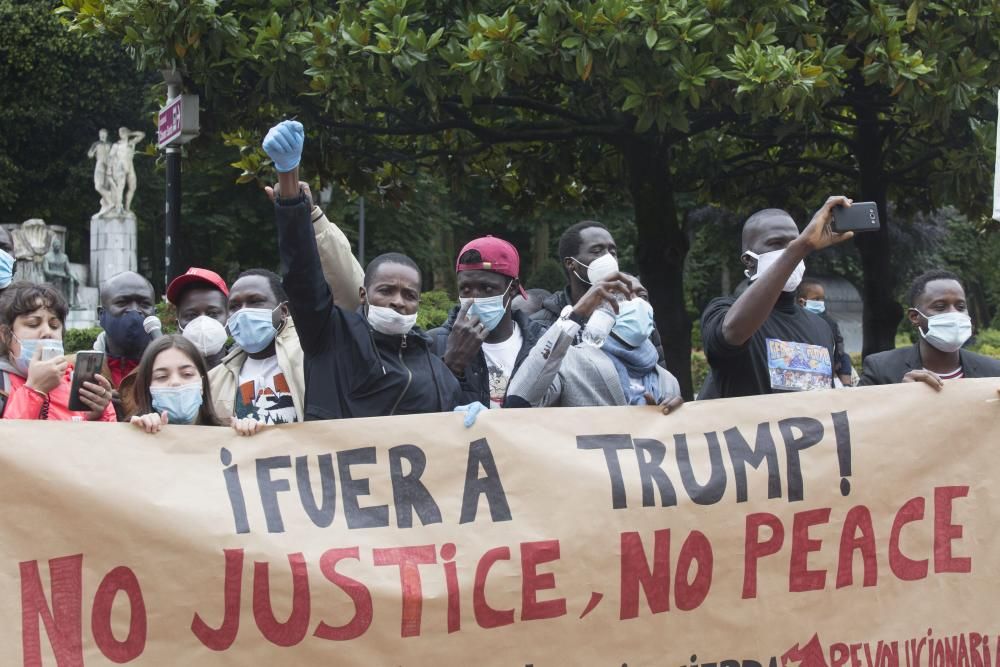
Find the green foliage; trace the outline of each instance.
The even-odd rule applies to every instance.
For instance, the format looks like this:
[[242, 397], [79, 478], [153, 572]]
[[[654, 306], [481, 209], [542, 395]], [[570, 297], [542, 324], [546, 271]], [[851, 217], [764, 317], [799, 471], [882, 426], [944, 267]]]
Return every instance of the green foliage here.
[[[21, 222], [32, 217], [68, 227], [67, 252], [76, 261], [84, 257], [90, 216], [99, 209], [99, 197], [93, 188], [93, 163], [87, 159], [87, 148], [97, 139], [99, 128], [107, 128], [113, 141], [120, 125], [149, 131], [149, 120], [144, 115], [151, 77], [138, 72], [115, 38], [99, 34], [91, 38], [66, 32], [52, 10], [61, 3], [51, 0], [0, 0], [0, 189], [0, 222]], [[148, 179], [149, 162], [136, 157], [139, 183]], [[141, 191], [133, 204], [143, 220], [145, 199]], [[155, 210], [163, 210], [161, 199]]]
[[554, 292], [562, 290], [566, 285], [566, 277], [562, 265], [554, 259], [550, 258], [540, 264], [538, 268], [531, 274], [525, 282], [525, 288], [539, 288]]
[[693, 386], [695, 392], [699, 391], [703, 385], [711, 368], [703, 351], [699, 350], [693, 350], [691, 354], [691, 367]]
[[418, 312], [417, 325], [426, 331], [439, 326], [446, 321], [450, 310], [455, 304], [455, 300], [443, 291], [431, 291], [422, 293]]
[[[269, 162], [258, 147], [263, 130], [279, 118], [295, 114], [308, 128], [304, 168], [324, 182], [337, 181], [348, 192], [372, 194], [376, 211], [421, 197], [415, 174], [423, 167], [446, 177], [445, 197], [433, 196], [390, 230], [373, 217], [375, 246], [395, 243], [441, 267], [458, 239], [481, 222], [460, 204], [461, 216], [438, 224], [435, 212], [452, 211], [442, 203], [481, 178], [487, 187], [476, 190], [507, 201], [516, 217], [572, 202], [599, 205], [611, 195], [631, 197], [635, 256], [668, 341], [667, 357], [685, 387], [689, 316], [725, 278], [717, 258], [723, 253], [732, 272], [731, 241], [702, 234], [685, 213], [708, 202], [740, 210], [779, 205], [809, 215], [833, 189], [886, 201], [892, 194], [906, 212], [952, 200], [971, 210], [980, 207], [990, 172], [988, 145], [993, 133], [1000, 11], [978, 0], [835, 2], [684, 0], [655, 3], [624, 0], [437, 3], [426, 0], [347, 0], [343, 2], [251, 3], [223, 0], [163, 3], [158, 0], [64, 0], [63, 15], [73, 30], [119, 37], [146, 70], [174, 65], [184, 72], [188, 86], [212, 102], [206, 124], [228, 137], [242, 181], [268, 179]], [[893, 293], [889, 250], [870, 243], [862, 258], [869, 277], [867, 307], [885, 308]], [[692, 243], [697, 251], [688, 273], [698, 279], [685, 291], [685, 259]], [[830, 260], [854, 267], [855, 259]]]
[[163, 299], [155, 304], [155, 314], [161, 320], [162, 329], [164, 334], [176, 333], [178, 330], [176, 315], [176, 307]]
[[995, 358], [1000, 359], [1000, 329], [981, 329], [976, 333], [975, 343], [970, 349], [981, 354]]
[[93, 349], [93, 345], [97, 338], [102, 332], [101, 327], [91, 327], [93, 328], [73, 329], [66, 329], [63, 333], [63, 343], [65, 354], [71, 354], [83, 350], [88, 350]]

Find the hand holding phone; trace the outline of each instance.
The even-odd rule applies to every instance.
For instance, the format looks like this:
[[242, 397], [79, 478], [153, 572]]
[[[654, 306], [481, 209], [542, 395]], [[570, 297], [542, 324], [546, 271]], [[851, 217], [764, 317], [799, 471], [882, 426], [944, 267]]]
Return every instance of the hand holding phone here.
[[92, 409], [81, 400], [80, 391], [83, 387], [84, 382], [93, 383], [97, 375], [103, 367], [104, 355], [102, 351], [80, 351], [76, 355], [76, 359], [70, 391], [68, 406], [69, 410], [76, 411], [88, 411]]
[[852, 231], [856, 233], [872, 232], [880, 229], [877, 204], [873, 202], [857, 202], [848, 207], [838, 206], [833, 209], [833, 221], [832, 228], [834, 232], [841, 233]]

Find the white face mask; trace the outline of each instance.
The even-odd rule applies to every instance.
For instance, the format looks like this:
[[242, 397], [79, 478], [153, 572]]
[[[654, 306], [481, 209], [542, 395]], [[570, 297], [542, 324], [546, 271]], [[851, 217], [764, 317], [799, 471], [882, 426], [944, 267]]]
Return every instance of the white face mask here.
[[922, 337], [935, 348], [943, 352], [949, 353], [958, 351], [972, 335], [972, 326], [971, 319], [966, 313], [958, 312], [949, 312], [935, 315], [928, 317], [918, 310], [913, 309], [927, 319], [927, 333], [918, 328]]
[[612, 274], [619, 271], [619, 265], [615, 256], [610, 253], [606, 253], [592, 261], [587, 267], [588, 282], [592, 285], [600, 282]]
[[369, 304], [367, 308], [367, 319], [375, 331], [388, 335], [406, 335], [415, 325], [417, 318], [417, 313], [410, 315], [404, 315], [389, 307], [382, 307]]
[[225, 326], [213, 318], [202, 315], [193, 319], [182, 330], [182, 335], [194, 344], [204, 357], [208, 357], [218, 354], [223, 348], [228, 338]]
[[[754, 281], [769, 270], [785, 251], [785, 249], [763, 253], [759, 255], [749, 250], [743, 253], [757, 260], [757, 266], [756, 271], [752, 276], [748, 269], [743, 272], [751, 282]], [[782, 288], [784, 292], [794, 292], [799, 286], [802, 280], [805, 270], [805, 262], [800, 260]]]

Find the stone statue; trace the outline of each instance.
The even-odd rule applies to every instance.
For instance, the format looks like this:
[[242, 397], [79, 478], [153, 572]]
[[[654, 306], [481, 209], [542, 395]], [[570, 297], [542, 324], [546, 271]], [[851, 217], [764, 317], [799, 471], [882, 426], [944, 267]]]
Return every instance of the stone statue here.
[[112, 200], [117, 212], [127, 212], [131, 210], [131, 203], [135, 193], [137, 183], [133, 162], [136, 145], [145, 137], [145, 133], [140, 131], [132, 131], [122, 126], [119, 130], [119, 140], [112, 145], [109, 152], [110, 177]]
[[42, 271], [46, 281], [54, 285], [64, 295], [71, 306], [75, 306], [77, 302], [76, 296], [78, 281], [70, 272], [69, 259], [62, 248], [62, 242], [57, 238], [53, 238], [49, 252], [44, 257], [42, 264]]
[[53, 234], [42, 219], [29, 219], [23, 223], [12, 234], [15, 250], [14, 255], [18, 261], [17, 266], [16, 279], [38, 283], [46, 281], [42, 268], [42, 263], [49, 249]]
[[111, 179], [110, 153], [112, 148], [112, 143], [107, 140], [107, 130], [102, 128], [99, 132], [99, 140], [93, 143], [88, 151], [88, 157], [95, 159], [94, 180], [95, 189], [101, 196], [101, 207], [97, 215], [102, 215], [113, 210], [115, 206], [114, 196]]

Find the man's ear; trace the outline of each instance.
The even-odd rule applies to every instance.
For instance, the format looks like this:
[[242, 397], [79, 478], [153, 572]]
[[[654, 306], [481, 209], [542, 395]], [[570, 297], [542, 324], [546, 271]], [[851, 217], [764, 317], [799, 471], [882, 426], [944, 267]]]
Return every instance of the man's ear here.
[[505, 306], [509, 306], [512, 302], [514, 298], [520, 294], [521, 282], [520, 284], [519, 278], [512, 278], [511, 284], [509, 288]]
[[798, 300], [798, 304], [802, 307], [804, 307], [806, 303], [806, 299], [803, 297], [798, 297], [797, 302]]
[[367, 294], [366, 290], [364, 286], [359, 286], [359, 299], [362, 306], [367, 305]]
[[918, 329], [921, 329], [921, 321], [925, 319], [923, 317], [915, 308], [910, 308], [907, 314], [910, 321], [913, 326]]
[[752, 273], [756, 271], [757, 260], [752, 257], [745, 251], [740, 258], [746, 269]]

